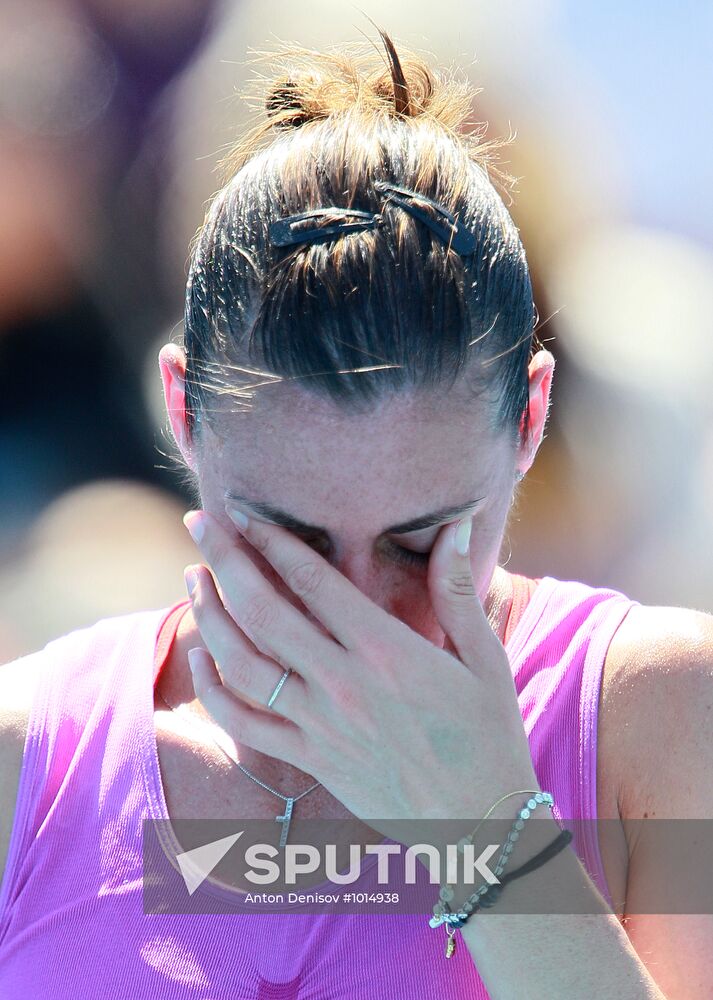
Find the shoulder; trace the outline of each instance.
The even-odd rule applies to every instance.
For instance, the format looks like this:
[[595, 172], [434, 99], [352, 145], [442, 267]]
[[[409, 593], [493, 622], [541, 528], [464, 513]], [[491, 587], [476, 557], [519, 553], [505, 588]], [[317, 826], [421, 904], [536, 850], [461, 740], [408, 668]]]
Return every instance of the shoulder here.
[[607, 652], [602, 681], [600, 709], [600, 754], [606, 782], [615, 796], [621, 818], [632, 818], [646, 815], [691, 817], [713, 815], [713, 797], [708, 790], [708, 777], [713, 766], [713, 741], [709, 740], [713, 722], [713, 615], [687, 608], [634, 605], [618, 628]]

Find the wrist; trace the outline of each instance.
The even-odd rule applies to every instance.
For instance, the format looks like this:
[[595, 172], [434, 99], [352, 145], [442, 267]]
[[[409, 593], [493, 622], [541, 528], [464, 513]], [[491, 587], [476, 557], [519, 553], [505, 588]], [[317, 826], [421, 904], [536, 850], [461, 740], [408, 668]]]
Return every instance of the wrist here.
[[[540, 790], [521, 790], [505, 795], [495, 802], [470, 833], [458, 841], [456, 854], [448, 852], [446, 871], [433, 912], [435, 921], [453, 913], [453, 906], [459, 908], [453, 920], [463, 920], [481, 908], [494, 905], [505, 884], [517, 877], [512, 867], [509, 873], [504, 874], [515, 854], [522, 858], [523, 848], [518, 843], [527, 823], [531, 826], [534, 814], [549, 816], [548, 811], [555, 804], [551, 794]], [[571, 839], [569, 831], [561, 831], [556, 824], [548, 823], [547, 829], [555, 828], [558, 834], [544, 845], [544, 856], [537, 847], [538, 837], [530, 837], [531, 843], [535, 845], [531, 858], [526, 857], [515, 867], [520, 877], [528, 872], [522, 865], [543, 864]], [[521, 797], [512, 817], [512, 800]], [[471, 891], [459, 897], [459, 890], [469, 886]], [[476, 876], [479, 883], [477, 889], [473, 887]], [[510, 807], [505, 818], [506, 802]]]
[[[468, 865], [464, 858], [457, 870], [457, 879], [448, 883], [453, 895], [448, 904], [451, 910], [461, 909], [477, 889], [497, 887], [494, 893], [484, 893], [486, 899], [494, 897], [498, 902], [503, 892], [507, 892], [509, 901], [512, 897], [512, 890], [520, 882], [519, 878], [511, 879], [512, 874], [535, 858], [561, 835], [562, 829], [546, 809], [538, 816], [532, 816], [524, 826], [513, 834], [515, 816], [491, 817], [483, 823], [474, 841], [473, 848], [474, 860], [486, 855], [488, 859], [485, 865], [480, 865], [481, 871], [475, 871], [471, 880], [472, 865]], [[525, 880], [536, 874], [537, 869], [520, 877]], [[548, 867], [556, 862], [556, 857], [547, 862]], [[483, 903], [483, 910], [491, 908]]]
[[[611, 912], [594, 888], [571, 846], [572, 832], [549, 815], [554, 802], [550, 792], [536, 791], [528, 795], [513, 811], [507, 808], [506, 801], [521, 793], [512, 793], [493, 804], [486, 817], [460, 845], [459, 865], [449, 867], [429, 922], [431, 927], [444, 926], [447, 934], [446, 958], [450, 958], [455, 951], [455, 931], [460, 928], [471, 942], [488, 939], [487, 923], [494, 934], [502, 933], [503, 920], [483, 923], [485, 913], [534, 914], [604, 913]], [[479, 886], [474, 887], [474, 877], [481, 879]]]

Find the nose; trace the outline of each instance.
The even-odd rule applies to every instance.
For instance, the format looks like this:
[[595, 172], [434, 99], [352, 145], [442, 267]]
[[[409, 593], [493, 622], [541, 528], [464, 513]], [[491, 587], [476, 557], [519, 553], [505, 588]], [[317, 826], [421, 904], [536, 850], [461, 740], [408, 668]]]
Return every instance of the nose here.
[[444, 634], [435, 615], [430, 598], [426, 574], [383, 563], [377, 559], [344, 557], [333, 561], [332, 565], [363, 595], [371, 602], [441, 648], [444, 640]]

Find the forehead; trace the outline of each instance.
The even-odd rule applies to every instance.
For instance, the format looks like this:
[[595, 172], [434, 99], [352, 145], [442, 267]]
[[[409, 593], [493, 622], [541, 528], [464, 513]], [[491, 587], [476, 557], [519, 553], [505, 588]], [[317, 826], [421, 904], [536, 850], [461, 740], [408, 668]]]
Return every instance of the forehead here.
[[250, 410], [214, 414], [210, 425], [204, 423], [199, 442], [200, 475], [218, 489], [230, 489], [270, 503], [305, 519], [319, 515], [323, 524], [332, 510], [338, 520], [359, 510], [372, 521], [377, 511], [386, 524], [474, 496], [473, 488], [486, 488], [506, 470], [512, 449], [505, 434], [493, 435], [489, 428], [484, 404], [480, 399], [463, 400], [445, 393], [399, 394], [373, 405], [368, 412], [355, 414], [338, 407], [335, 402], [283, 384], [260, 389]]

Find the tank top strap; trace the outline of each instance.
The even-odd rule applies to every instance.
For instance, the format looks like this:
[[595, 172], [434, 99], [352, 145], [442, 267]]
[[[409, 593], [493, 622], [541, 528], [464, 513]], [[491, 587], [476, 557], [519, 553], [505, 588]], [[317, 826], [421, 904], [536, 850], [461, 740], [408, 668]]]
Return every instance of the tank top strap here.
[[553, 814], [558, 821], [579, 820], [573, 827], [573, 847], [596, 886], [611, 906], [611, 899], [599, 845], [597, 825], [597, 769], [598, 713], [603, 672], [608, 648], [618, 627], [637, 601], [612, 588], [594, 587], [579, 581], [568, 581], [544, 576], [533, 600], [538, 613], [532, 627], [518, 647], [513, 666], [517, 696], [536, 774], [541, 788], [551, 791], [555, 799]]
[[505, 631], [505, 645], [507, 645], [535, 591], [542, 578], [532, 579], [519, 574], [510, 574], [513, 588], [513, 597]]
[[155, 687], [157, 679], [167, 660], [181, 621], [184, 615], [192, 605], [190, 599], [186, 599], [179, 602], [171, 608], [159, 628], [154, 657], [154, 671], [153, 678]]

